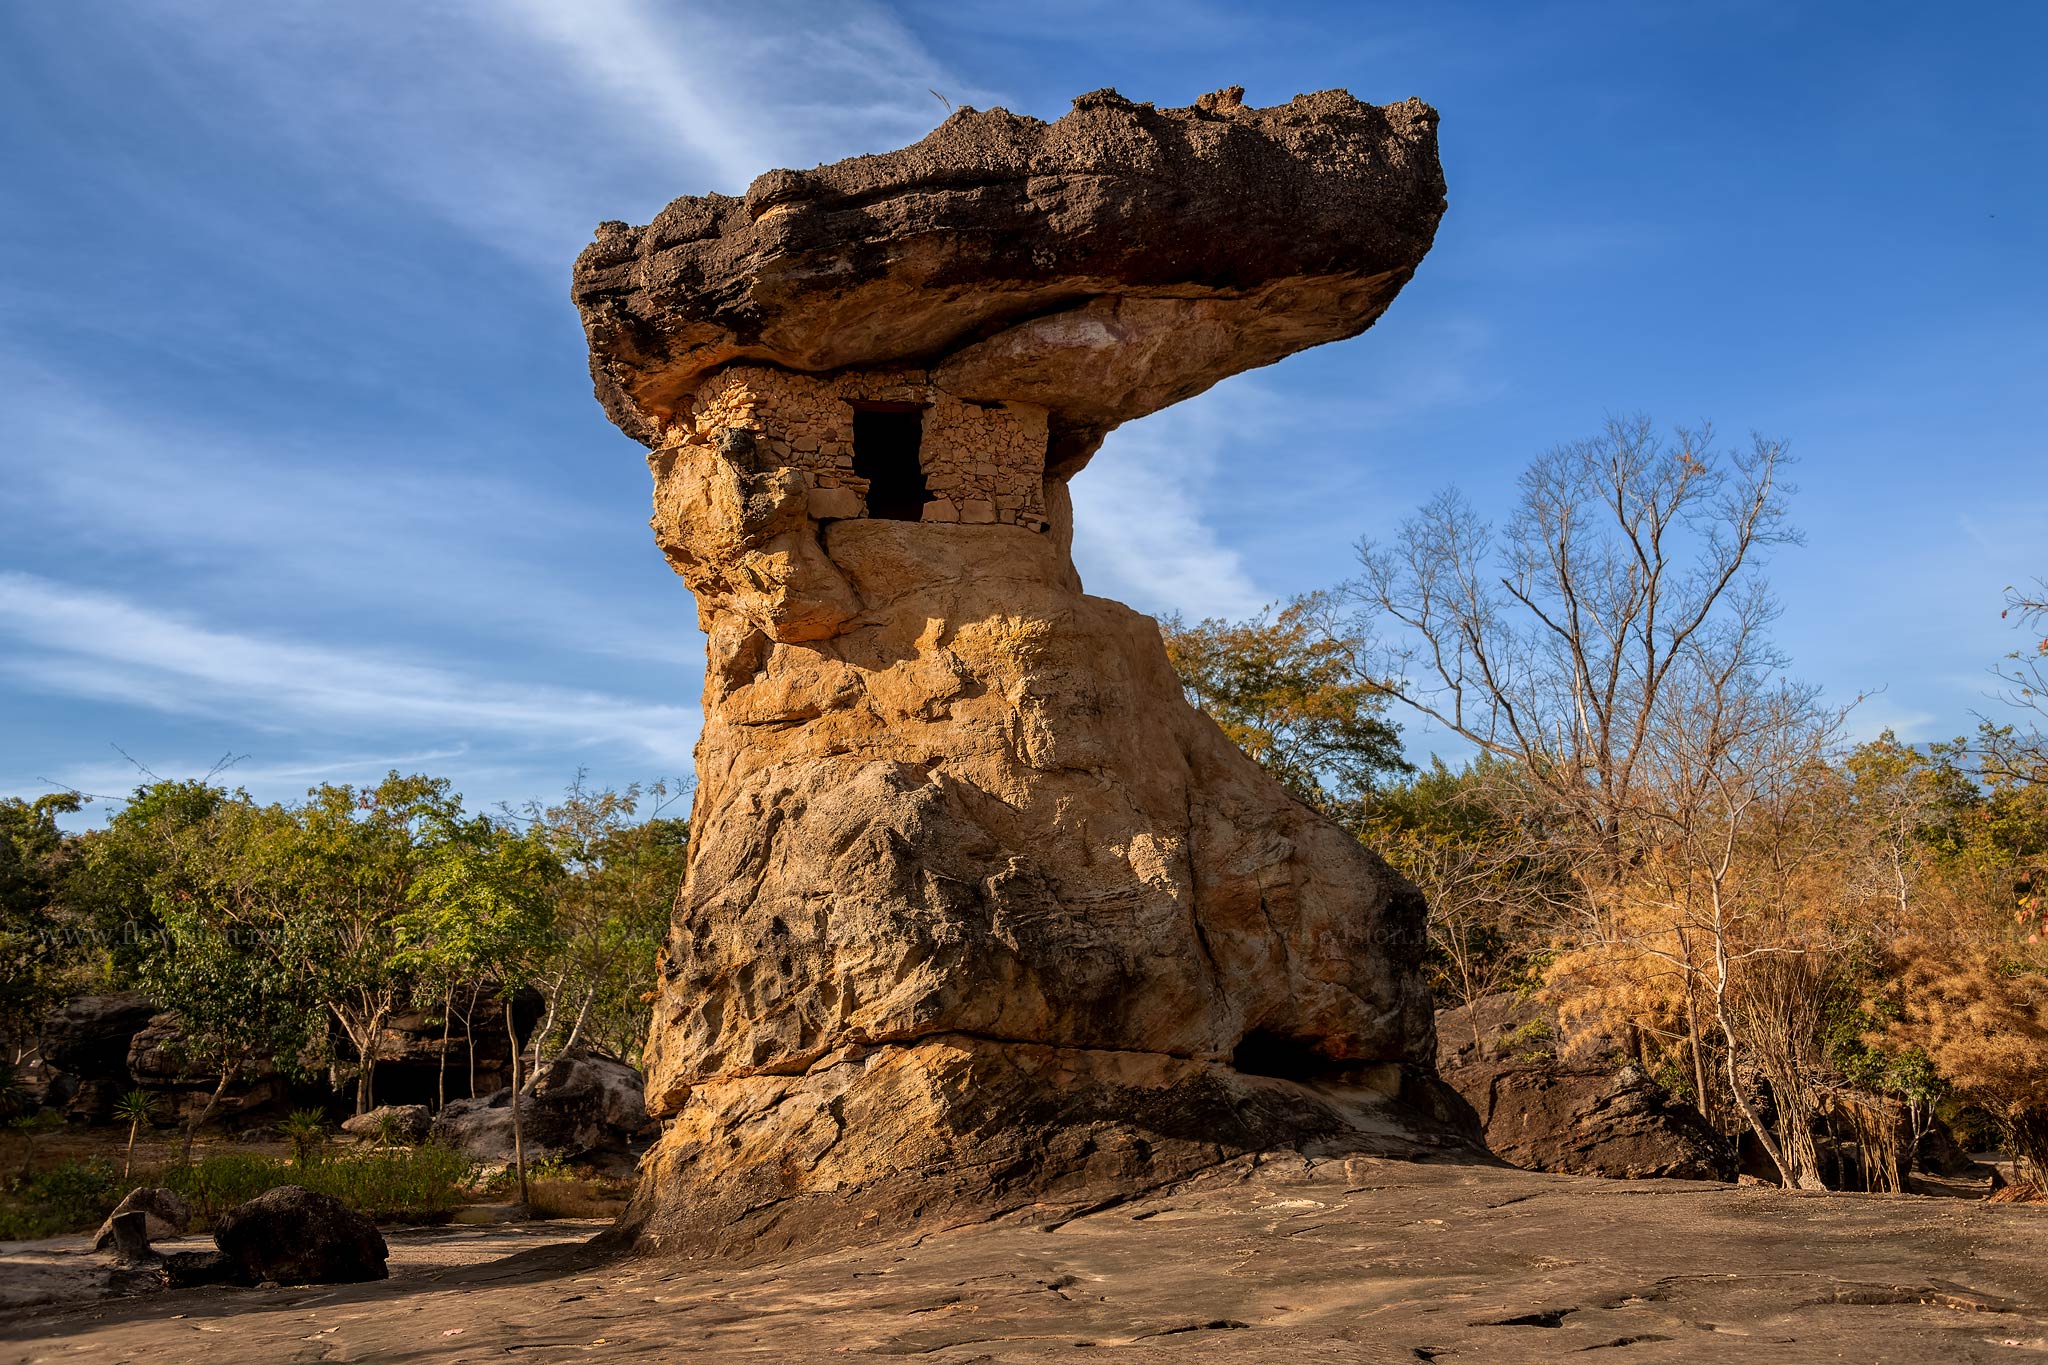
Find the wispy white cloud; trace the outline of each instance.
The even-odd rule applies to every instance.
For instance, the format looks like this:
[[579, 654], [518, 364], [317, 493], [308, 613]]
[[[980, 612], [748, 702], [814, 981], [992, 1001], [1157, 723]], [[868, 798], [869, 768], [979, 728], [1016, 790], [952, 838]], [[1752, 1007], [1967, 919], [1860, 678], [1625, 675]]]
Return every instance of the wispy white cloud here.
[[[176, 415], [124, 413], [58, 372], [0, 350], [0, 383], [14, 398], [0, 415], [0, 516], [33, 533], [51, 557], [123, 562], [143, 555], [176, 573], [183, 600], [248, 599], [250, 583], [332, 611], [370, 606], [392, 625], [461, 623], [531, 645], [694, 668], [702, 659], [702, 643], [680, 584], [667, 580], [651, 553], [629, 560], [646, 568], [646, 595], [604, 593], [564, 580], [558, 546], [609, 541], [639, 549], [633, 518], [601, 501], [568, 502], [490, 468], [474, 472], [431, 467], [424, 453], [388, 441], [373, 451], [315, 432], [257, 438]], [[675, 608], [654, 620], [632, 607], [667, 593]], [[0, 566], [29, 568], [32, 562], [0, 550]]]
[[1252, 439], [1240, 402], [1247, 390], [1239, 386], [1226, 399], [1213, 392], [1114, 431], [1087, 468], [1074, 478], [1075, 561], [1091, 591], [1123, 600], [1143, 610], [1194, 617], [1241, 616], [1256, 612], [1266, 601], [1238, 551], [1228, 548], [1203, 510], [1204, 495], [1225, 453], [1243, 453]]
[[249, 6], [212, 0], [154, 0], [150, 36], [206, 75], [185, 85], [192, 98], [213, 103], [218, 122], [259, 113], [265, 140], [283, 139], [339, 180], [381, 182], [463, 231], [536, 266], [558, 273], [600, 217], [644, 219], [679, 192], [740, 192], [753, 177], [774, 166], [812, 164], [917, 138], [945, 115], [927, 87], [979, 94], [946, 70], [884, 6], [860, 0], [825, 7], [768, 1], [735, 11], [634, 0], [459, 0], [433, 5], [385, 0], [330, 6]]
[[621, 747], [659, 765], [685, 764], [701, 720], [698, 708], [655, 703], [598, 692], [543, 685], [524, 686], [379, 654], [214, 628], [179, 615], [150, 609], [118, 596], [23, 573], [0, 573], [0, 631], [15, 642], [0, 660], [0, 671], [18, 688], [66, 697], [88, 697], [162, 712], [230, 719], [239, 724], [298, 732], [323, 726], [357, 732], [509, 737], [530, 745]]

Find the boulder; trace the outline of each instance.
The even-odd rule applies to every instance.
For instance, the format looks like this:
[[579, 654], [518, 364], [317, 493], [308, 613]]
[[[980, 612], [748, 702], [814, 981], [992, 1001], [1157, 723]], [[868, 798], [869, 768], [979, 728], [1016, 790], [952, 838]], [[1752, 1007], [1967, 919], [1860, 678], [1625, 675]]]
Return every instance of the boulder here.
[[1488, 1145], [1497, 1156], [1526, 1169], [1621, 1178], [1654, 1177], [1725, 1181], [1734, 1178], [1734, 1150], [1691, 1105], [1675, 1099], [1633, 1062], [1622, 1061], [1598, 1039], [1569, 1036], [1549, 1010], [1535, 1000], [1498, 994], [1437, 1015], [1438, 1059], [1441, 1076], [1473, 1107]]
[[211, 1098], [219, 1076], [208, 1072], [201, 1061], [187, 1054], [179, 1016], [173, 1011], [157, 1013], [130, 1039], [126, 1068], [134, 1084], [159, 1093], [156, 1108], [159, 1120], [177, 1126], [212, 1105], [210, 1123], [237, 1124], [248, 1115], [285, 1107], [289, 1097], [285, 1081], [268, 1058], [257, 1058], [240, 1072], [216, 1103]]
[[138, 1187], [125, 1196], [99, 1228], [95, 1240], [95, 1251], [107, 1251], [115, 1245], [115, 1220], [125, 1214], [138, 1213], [143, 1216], [142, 1230], [150, 1240], [181, 1236], [189, 1226], [190, 1216], [185, 1200], [174, 1191], [161, 1187]]
[[521, 1118], [528, 1131], [553, 1150], [575, 1153], [616, 1146], [648, 1132], [654, 1126], [646, 1108], [643, 1079], [638, 1071], [617, 1059], [593, 1050], [576, 1049], [553, 1060], [536, 1076], [527, 1093]]
[[235, 1264], [219, 1250], [190, 1250], [164, 1254], [159, 1263], [166, 1287], [175, 1288], [193, 1287], [230, 1282], [235, 1278]]
[[[431, 1140], [438, 1145], [462, 1153], [488, 1165], [506, 1165], [514, 1160], [514, 1142], [509, 1087], [487, 1096], [448, 1102], [434, 1117], [430, 1132]], [[527, 1161], [537, 1161], [555, 1154], [542, 1144], [526, 1139], [522, 1131]]]
[[386, 1105], [349, 1118], [340, 1125], [343, 1132], [365, 1140], [383, 1140], [388, 1134], [389, 1140], [404, 1145], [416, 1145], [426, 1140], [432, 1125], [432, 1116], [425, 1105]]
[[1094, 91], [1057, 122], [963, 109], [913, 148], [757, 179], [744, 198], [679, 198], [644, 228], [602, 224], [573, 279], [599, 398], [615, 423], [651, 448], [657, 543], [693, 593], [710, 644], [687, 879], [675, 906], [648, 1046], [647, 1106], [667, 1123], [620, 1236], [638, 1246], [723, 1257], [859, 1238], [861, 1227], [1123, 1196], [1248, 1151], [1428, 1150], [1462, 1143], [1459, 1103], [1437, 1088], [1420, 893], [1346, 831], [1298, 802], [1186, 701], [1154, 620], [1084, 592], [1071, 557], [1072, 479], [1113, 427], [1303, 348], [1355, 335], [1377, 320], [1427, 252], [1445, 203], [1432, 109], [1416, 100], [1377, 108], [1333, 90], [1253, 109], [1232, 89], [1173, 110]]
[[[616, 1059], [580, 1049], [551, 1061], [526, 1089], [520, 1099], [521, 1136], [527, 1161], [621, 1151], [652, 1128], [639, 1073]], [[490, 1164], [507, 1164], [514, 1158], [510, 1088], [483, 1098], [449, 1102], [434, 1119], [431, 1135], [434, 1141]]]
[[274, 1188], [226, 1212], [215, 1225], [214, 1240], [237, 1280], [246, 1284], [273, 1282], [284, 1284], [345, 1283], [387, 1278], [388, 1245], [372, 1221], [331, 1196], [290, 1185]]

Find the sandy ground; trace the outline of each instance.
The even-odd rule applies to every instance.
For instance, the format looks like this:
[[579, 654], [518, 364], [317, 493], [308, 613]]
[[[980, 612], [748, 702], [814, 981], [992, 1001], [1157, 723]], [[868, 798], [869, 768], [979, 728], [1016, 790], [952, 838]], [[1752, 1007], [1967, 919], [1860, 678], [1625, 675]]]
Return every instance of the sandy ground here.
[[753, 1268], [643, 1260], [594, 1264], [567, 1242], [594, 1224], [459, 1228], [393, 1234], [394, 1278], [370, 1286], [192, 1291], [12, 1313], [0, 1327], [0, 1361], [296, 1362], [547, 1361], [590, 1355], [624, 1361], [809, 1361], [873, 1355], [948, 1362], [1074, 1359], [1078, 1348], [1124, 1361], [1477, 1362], [1560, 1360], [1591, 1350], [1622, 1365], [1662, 1361], [2048, 1361], [2048, 1208], [1669, 1182], [1610, 1182], [1499, 1169], [1356, 1159], [1313, 1165], [1292, 1159], [1223, 1169], [1183, 1188], [1063, 1221], [1042, 1215], [905, 1235], [890, 1243]]

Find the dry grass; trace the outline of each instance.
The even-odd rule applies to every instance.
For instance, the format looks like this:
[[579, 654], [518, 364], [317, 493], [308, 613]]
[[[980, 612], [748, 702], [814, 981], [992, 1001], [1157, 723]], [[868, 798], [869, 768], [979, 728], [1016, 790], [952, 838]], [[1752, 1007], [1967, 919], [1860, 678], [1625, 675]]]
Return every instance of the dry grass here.
[[551, 1176], [530, 1180], [528, 1208], [534, 1218], [613, 1219], [624, 1211], [630, 1198], [630, 1187], [616, 1181]]

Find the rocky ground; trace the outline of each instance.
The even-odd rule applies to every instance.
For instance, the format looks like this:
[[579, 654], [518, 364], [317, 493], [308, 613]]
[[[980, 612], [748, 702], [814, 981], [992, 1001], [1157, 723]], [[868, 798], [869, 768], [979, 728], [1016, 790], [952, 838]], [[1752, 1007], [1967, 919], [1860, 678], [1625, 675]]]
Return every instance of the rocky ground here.
[[1175, 1190], [1077, 1216], [1044, 1216], [929, 1232], [850, 1251], [738, 1270], [645, 1259], [596, 1264], [567, 1242], [595, 1225], [449, 1229], [394, 1234], [390, 1281], [320, 1289], [194, 1290], [71, 1308], [16, 1310], [0, 1327], [0, 1361], [547, 1361], [587, 1354], [622, 1360], [811, 1360], [870, 1354], [965, 1362], [1069, 1357], [1082, 1346], [1134, 1361], [1551, 1361], [1589, 1350], [1617, 1350], [1622, 1361], [1972, 1361], [2048, 1359], [2048, 1209], [1664, 1181], [1608, 1181], [1481, 1167], [1356, 1159], [1310, 1166], [1297, 1159], [1227, 1168]]

